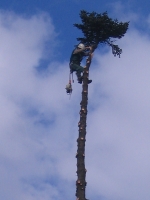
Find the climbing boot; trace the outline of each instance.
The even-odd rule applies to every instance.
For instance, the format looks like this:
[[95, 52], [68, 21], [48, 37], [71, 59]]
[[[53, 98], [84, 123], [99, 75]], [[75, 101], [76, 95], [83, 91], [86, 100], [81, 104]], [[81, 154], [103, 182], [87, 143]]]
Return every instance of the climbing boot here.
[[[83, 78], [81, 77], [79, 78], [78, 79], [78, 83], [82, 84]], [[92, 81], [93, 80], [88, 80], [88, 84], [90, 84]]]
[[81, 84], [82, 84], [83, 77], [78, 77], [78, 83]]
[[90, 84], [92, 81], [93, 80], [88, 80], [88, 84]]

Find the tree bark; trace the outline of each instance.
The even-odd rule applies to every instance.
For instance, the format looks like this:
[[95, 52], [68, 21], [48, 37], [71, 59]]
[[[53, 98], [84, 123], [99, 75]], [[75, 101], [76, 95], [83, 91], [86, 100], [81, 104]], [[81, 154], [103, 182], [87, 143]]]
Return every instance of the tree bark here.
[[86, 66], [84, 69], [83, 75], [82, 94], [82, 99], [80, 103], [81, 107], [80, 112], [80, 120], [78, 124], [79, 130], [79, 136], [77, 140], [77, 152], [76, 156], [77, 160], [77, 173], [76, 190], [76, 194], [77, 200], [86, 200], [85, 194], [86, 182], [86, 178], [85, 159], [85, 150], [86, 132], [86, 124], [87, 114], [88, 96], [88, 85], [89, 69], [91, 62], [91, 56], [90, 54], [88, 58], [86, 61]]

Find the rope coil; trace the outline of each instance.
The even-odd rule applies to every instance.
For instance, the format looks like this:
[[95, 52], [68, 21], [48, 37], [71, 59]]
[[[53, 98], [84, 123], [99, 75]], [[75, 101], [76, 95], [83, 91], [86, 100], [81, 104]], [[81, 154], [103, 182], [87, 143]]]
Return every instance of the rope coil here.
[[[66, 88], [66, 93], [71, 96], [73, 90], [72, 87], [72, 83], [74, 83], [73, 76], [73, 72], [70, 71], [69, 76], [69, 83], [67, 84], [65, 90]], [[72, 77], [71, 76], [72, 73]], [[72, 78], [72, 80], [70, 79]]]

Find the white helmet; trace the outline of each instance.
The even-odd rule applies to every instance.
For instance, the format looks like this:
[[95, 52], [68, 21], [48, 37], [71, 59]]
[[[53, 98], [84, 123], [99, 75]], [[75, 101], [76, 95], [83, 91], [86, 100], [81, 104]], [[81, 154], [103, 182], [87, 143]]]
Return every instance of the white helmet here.
[[85, 45], [82, 43], [80, 43], [77, 47], [84, 50], [85, 49]]

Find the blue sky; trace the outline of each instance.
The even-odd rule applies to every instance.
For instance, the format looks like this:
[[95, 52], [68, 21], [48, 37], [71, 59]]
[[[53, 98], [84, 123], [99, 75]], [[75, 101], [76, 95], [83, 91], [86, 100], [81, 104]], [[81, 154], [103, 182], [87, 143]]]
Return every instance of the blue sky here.
[[[10, 1], [7, 0], [0, 2], [0, 8], [3, 9], [13, 11], [18, 14], [29, 16], [33, 15], [40, 12], [45, 12], [50, 15], [55, 26], [55, 30], [59, 35], [58, 40], [59, 42], [57, 52], [59, 52], [59, 56], [57, 56], [57, 60], [59, 59], [61, 60], [67, 57], [70, 52], [70, 48], [68, 48], [68, 43], [73, 46], [76, 41], [76, 39], [80, 33], [72, 24], [80, 22], [79, 13], [82, 9], [86, 10], [90, 12], [94, 11], [99, 13], [103, 12], [108, 11], [109, 15], [115, 18], [119, 17], [119, 13], [114, 13], [115, 7], [118, 5], [123, 6], [122, 11], [126, 14], [130, 12], [133, 12], [143, 17], [147, 17], [149, 13], [149, 8], [150, 4], [149, 1], [144, 1], [146, 2], [140, 1], [130, 0], [125, 2], [123, 1], [119, 1], [111, 0], [113, 1], [96, 0], [92, 2], [89, 0], [80, 0], [82, 1], [76, 0], [58, 0], [54, 1], [54, 0], [50, 1], [46, 0], [28, 1], [16, 1], [18, 0]], [[66, 47], [64, 52], [63, 47]], [[140, 27], [142, 24], [140, 22]]]
[[[122, 58], [114, 57], [108, 47], [99, 48], [95, 51], [90, 70], [90, 78], [94, 81], [89, 86], [86, 151], [87, 184], [86, 195], [88, 199], [109, 200], [150, 200], [150, 186], [150, 163], [149, 159], [150, 151], [150, 91], [149, 87], [150, 75], [150, 14], [149, 10], [150, 4], [149, 0], [143, 1], [109, 1], [97, 0], [93, 1], [85, 0], [54, 0], [50, 1], [38, 0], [34, 1], [4, 0], [0, 4], [0, 111], [0, 199], [9, 200], [63, 200], [75, 199], [76, 163], [75, 155], [77, 147], [76, 140], [78, 136], [78, 126], [81, 95], [81, 88], [74, 75], [73, 93], [70, 100], [64, 89], [68, 81], [69, 71], [68, 67], [70, 54], [75, 44], [77, 44], [76, 38], [82, 34], [72, 24], [80, 22], [79, 14], [80, 10], [94, 11], [99, 13], [107, 11], [110, 17], [116, 18], [120, 21], [130, 21], [129, 29], [124, 38], [116, 42], [123, 50]], [[85, 65], [85, 59], [82, 64]]]

